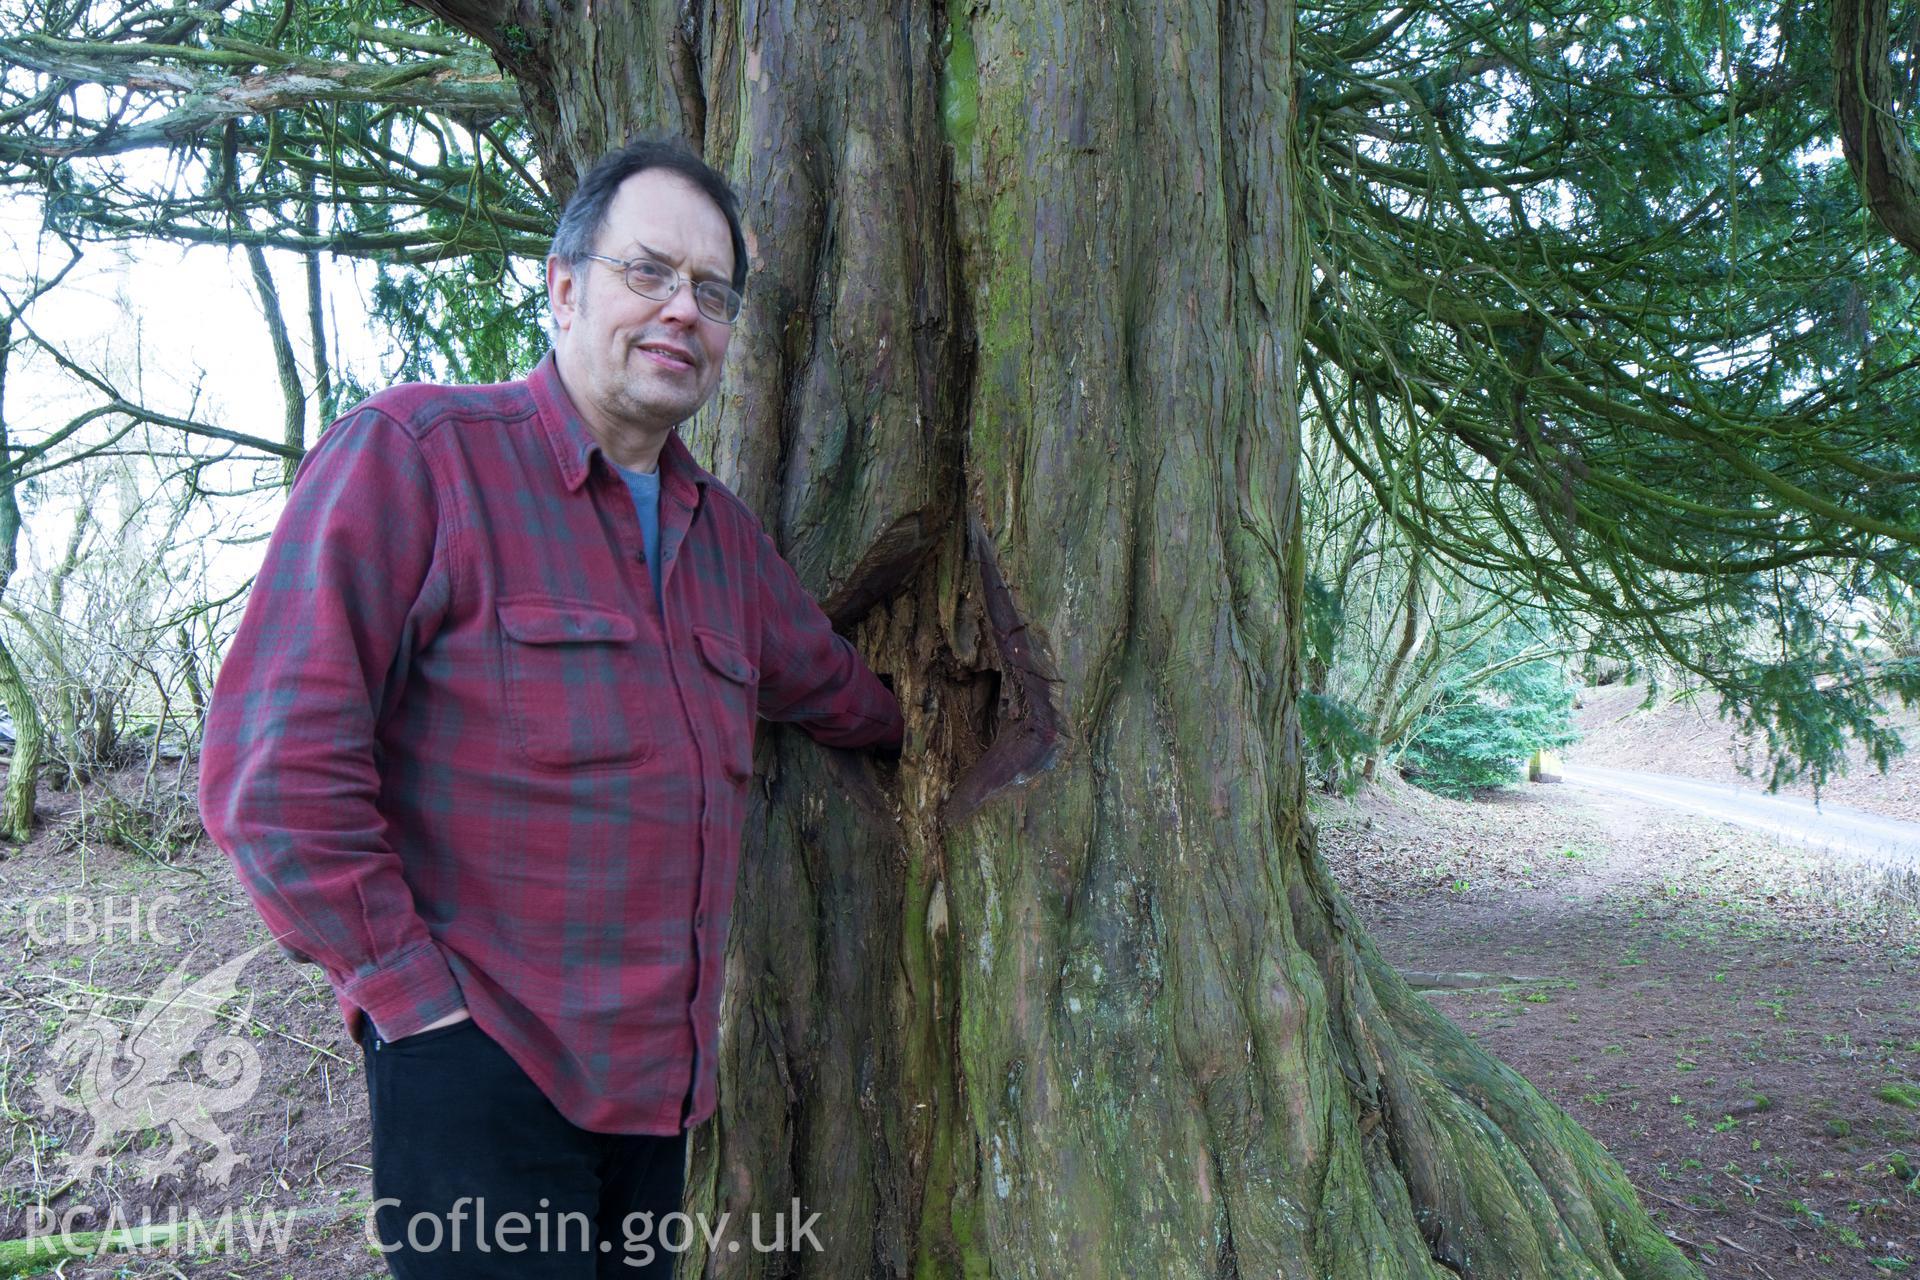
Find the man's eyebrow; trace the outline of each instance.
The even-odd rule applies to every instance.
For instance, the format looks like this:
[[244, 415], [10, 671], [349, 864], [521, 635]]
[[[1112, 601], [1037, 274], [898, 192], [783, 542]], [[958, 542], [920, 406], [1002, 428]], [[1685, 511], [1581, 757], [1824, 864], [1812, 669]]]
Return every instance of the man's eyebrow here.
[[[697, 270], [690, 273], [698, 279], [729, 282], [730, 278], [727, 274], [714, 269], [709, 268], [704, 270]], [[645, 255], [671, 264], [670, 256], [636, 239], [632, 243]]]

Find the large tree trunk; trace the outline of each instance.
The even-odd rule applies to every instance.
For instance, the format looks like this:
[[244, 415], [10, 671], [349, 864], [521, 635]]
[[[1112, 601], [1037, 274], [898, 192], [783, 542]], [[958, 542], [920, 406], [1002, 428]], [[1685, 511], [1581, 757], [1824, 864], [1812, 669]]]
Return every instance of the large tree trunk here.
[[1008, 0], [970, 7], [839, 0], [805, 5], [433, 6], [490, 42], [523, 81], [555, 183], [633, 128], [680, 130], [742, 186], [756, 267], [724, 394], [691, 434], [902, 698], [910, 740], [898, 777], [782, 730], [761, 735], [762, 798], [751, 821], [731, 937], [720, 1115], [697, 1142], [688, 1209], [769, 1216], [798, 1200], [819, 1212], [823, 1255], [721, 1253], [705, 1261], [713, 1274], [1366, 1277], [1660, 1277], [1692, 1275], [1596, 1143], [1439, 1016], [1378, 959], [1322, 868], [1306, 818], [1294, 697], [1300, 579], [1295, 368], [1306, 266], [1293, 138], [1292, 7], [1280, 2], [1182, 7]]

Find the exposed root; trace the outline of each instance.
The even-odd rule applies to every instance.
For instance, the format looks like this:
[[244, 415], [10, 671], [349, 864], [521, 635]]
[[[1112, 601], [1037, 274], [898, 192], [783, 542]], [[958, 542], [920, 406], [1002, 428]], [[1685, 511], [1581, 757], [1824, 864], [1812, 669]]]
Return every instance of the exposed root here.
[[1513, 1070], [1494, 1059], [1416, 992], [1350, 920], [1348, 909], [1310, 848], [1306, 854], [1315, 891], [1295, 899], [1295, 922], [1319, 937], [1309, 944], [1328, 980], [1336, 1038], [1349, 1044], [1349, 1080], [1361, 1101], [1381, 1108], [1392, 1169], [1403, 1183], [1416, 1221], [1436, 1262], [1465, 1277], [1538, 1277], [1559, 1280], [1697, 1280], [1698, 1272], [1646, 1216], [1619, 1166], [1603, 1147]]

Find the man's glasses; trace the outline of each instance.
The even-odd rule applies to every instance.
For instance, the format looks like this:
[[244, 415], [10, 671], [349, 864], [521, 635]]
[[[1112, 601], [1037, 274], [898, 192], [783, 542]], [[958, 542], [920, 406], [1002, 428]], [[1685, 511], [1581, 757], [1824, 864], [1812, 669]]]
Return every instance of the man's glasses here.
[[661, 262], [645, 256], [624, 260], [597, 254], [585, 254], [581, 257], [602, 261], [620, 268], [628, 288], [642, 297], [663, 302], [670, 300], [683, 283], [691, 284], [696, 305], [702, 316], [719, 323], [730, 325], [736, 320], [743, 303], [742, 295], [727, 284], [717, 281], [696, 281]]

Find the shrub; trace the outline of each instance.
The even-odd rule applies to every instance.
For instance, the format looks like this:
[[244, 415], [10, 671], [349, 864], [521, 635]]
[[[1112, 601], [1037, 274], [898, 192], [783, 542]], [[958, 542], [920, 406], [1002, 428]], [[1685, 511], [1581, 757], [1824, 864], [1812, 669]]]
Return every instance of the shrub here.
[[1399, 761], [1402, 774], [1414, 784], [1446, 796], [1463, 797], [1475, 791], [1518, 781], [1526, 760], [1535, 750], [1560, 748], [1577, 739], [1571, 716], [1574, 692], [1558, 659], [1542, 658], [1503, 666], [1504, 660], [1522, 655], [1534, 641], [1523, 627], [1506, 627], [1492, 643], [1454, 663], [1452, 678], [1444, 679], [1419, 728], [1411, 735]]

